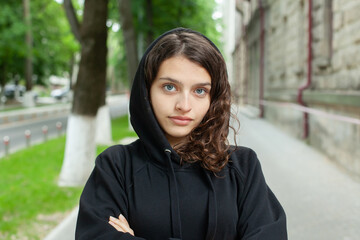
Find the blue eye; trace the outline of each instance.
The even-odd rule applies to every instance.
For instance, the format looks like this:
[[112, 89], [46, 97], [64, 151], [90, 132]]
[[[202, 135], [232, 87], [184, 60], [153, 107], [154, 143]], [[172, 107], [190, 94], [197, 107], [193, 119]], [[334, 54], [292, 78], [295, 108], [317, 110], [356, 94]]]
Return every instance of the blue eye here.
[[174, 86], [170, 84], [167, 84], [162, 87], [167, 91], [172, 92], [176, 90]]
[[205, 89], [201, 88], [198, 89], [197, 90], [196, 88], [195, 93], [199, 95], [203, 95], [207, 93], [206, 92]]

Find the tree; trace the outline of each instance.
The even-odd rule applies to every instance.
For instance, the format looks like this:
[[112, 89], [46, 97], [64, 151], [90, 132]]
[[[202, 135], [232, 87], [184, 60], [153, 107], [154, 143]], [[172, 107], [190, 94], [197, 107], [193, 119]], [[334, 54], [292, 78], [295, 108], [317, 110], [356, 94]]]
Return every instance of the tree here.
[[24, 72], [24, 68], [22, 64], [19, 66], [19, 62], [21, 63], [26, 53], [26, 50], [24, 42], [24, 36], [26, 28], [23, 19], [23, 10], [21, 2], [20, 3], [11, 1], [7, 3], [1, 3], [0, 14], [0, 81], [1, 89], [3, 89], [5, 85], [9, 78], [15, 78], [16, 75], [19, 80]]
[[[0, 0], [1, 4], [0, 11], [0, 83], [2, 87], [9, 81], [19, 81], [24, 84], [25, 74], [25, 60], [27, 55], [32, 55], [32, 65], [31, 84], [39, 84], [46, 85], [49, 75], [58, 75], [62, 76], [68, 72], [71, 67], [70, 60], [79, 47], [71, 33], [65, 15], [62, 10], [62, 5], [54, 1], [31, 0], [29, 11], [37, 14], [30, 14], [31, 28], [26, 26], [24, 15], [24, 6], [22, 1], [4, 1]], [[30, 32], [33, 40], [28, 49], [25, 39], [26, 32]]]
[[145, 8], [146, 10], [146, 23], [147, 21], [146, 37], [145, 42], [147, 46], [151, 44], [151, 43], [154, 39], [153, 22], [153, 5], [152, 0], [146, 0]]
[[131, 5], [131, 0], [119, 0], [119, 8], [121, 27], [124, 39], [126, 56], [128, 69], [128, 76], [129, 86], [131, 86], [134, 77], [137, 69], [138, 61], [137, 41], [136, 33], [133, 22], [133, 17]]
[[24, 12], [24, 17], [26, 28], [25, 43], [27, 51], [26, 50], [25, 65], [25, 73], [26, 89], [27, 91], [31, 91], [32, 87], [32, 76], [33, 72], [32, 63], [32, 45], [33, 40], [31, 26], [30, 4], [30, 0], [23, 0]]
[[201, 0], [184, 0], [178, 1], [156, 0], [119, 0], [119, 8], [121, 27], [124, 37], [128, 74], [130, 87], [138, 64], [138, 53], [142, 54], [155, 37], [175, 27], [183, 27], [190, 28], [202, 32], [219, 46], [220, 33], [216, 30], [216, 21], [212, 17], [215, 6], [215, 1]]
[[74, 37], [71, 31], [64, 11], [62, 5], [54, 1], [49, 1], [31, 0], [31, 6], [32, 12], [37, 13], [32, 15], [33, 45], [33, 62], [35, 79], [37, 84], [46, 84], [47, 80], [50, 75], [68, 76], [73, 66], [72, 60], [77, 52], [79, 51], [79, 44]]
[[[94, 131], [96, 123], [95, 117], [97, 109], [105, 102], [105, 95], [104, 86], [105, 82], [103, 78], [95, 80], [99, 66], [105, 72], [106, 61], [102, 53], [95, 53], [84, 37], [89, 36], [88, 42], [96, 42], [90, 40], [96, 36], [90, 37], [90, 24], [92, 28], [91, 34], [99, 30], [97, 37], [106, 27], [106, 17], [103, 13], [107, 1], [85, 0], [84, 14], [82, 23], [79, 22], [72, 4], [71, 0], [64, 0], [64, 6], [74, 35], [81, 44], [82, 49], [79, 75], [75, 88], [75, 95], [72, 112], [69, 118], [68, 130], [64, 162], [59, 181], [60, 185], [80, 185], [84, 183], [93, 166], [95, 147], [94, 139], [95, 135]], [[154, 0], [132, 0], [118, 0], [121, 27], [124, 44], [124, 48], [118, 48], [126, 50], [122, 54], [127, 63], [128, 81], [130, 86], [138, 65], [138, 52], [143, 52], [145, 47], [152, 39], [165, 31], [175, 27], [189, 27], [204, 33], [216, 41], [213, 37], [218, 35], [215, 29], [215, 23], [212, 19], [212, 15], [214, 3], [206, 0], [186, 0], [176, 1]], [[97, 45], [97, 52], [107, 46], [103, 40], [101, 44]], [[117, 58], [111, 55], [111, 64], [116, 64]], [[96, 55], [98, 63], [94, 65], [88, 63], [93, 63]], [[113, 19], [107, 23], [110, 28]], [[101, 25], [95, 25], [97, 21], [101, 21]], [[90, 15], [97, 11], [97, 15]], [[89, 28], [84, 28], [86, 23]], [[137, 46], [141, 46], [138, 50]]]
[[66, 145], [64, 161], [60, 175], [59, 185], [66, 186], [74, 186], [83, 185], [87, 179], [94, 165], [95, 153], [95, 139], [96, 117], [99, 108], [105, 104], [106, 77], [107, 37], [107, 28], [106, 24], [108, 12], [108, 0], [96, 1], [98, 0], [85, 0], [83, 15], [83, 22], [79, 22], [71, 0], [64, 0], [64, 6], [72, 31], [74, 35], [81, 45], [81, 57], [78, 76], [76, 84], [74, 88], [74, 98], [72, 107], [72, 111], [69, 117], [68, 122]]
[[26, 92], [24, 95], [24, 100], [23, 102], [24, 106], [31, 107], [35, 106], [35, 101], [34, 96], [31, 90], [32, 90], [33, 64], [33, 55], [32, 51], [33, 47], [32, 24], [31, 23], [30, 4], [30, 0], [23, 0], [24, 14], [24, 19], [26, 27], [25, 42], [26, 47], [25, 66], [25, 72]]
[[151, 36], [155, 37], [172, 28], [179, 27], [191, 28], [205, 34], [205, 35], [210, 37], [217, 43], [220, 36], [220, 33], [216, 31], [216, 21], [211, 17], [215, 9], [215, 1], [203, 0], [182, 0], [178, 1], [156, 0], [136, 0], [132, 2], [136, 11], [133, 12], [134, 16], [136, 30], [138, 34], [143, 33], [147, 36], [145, 40], [147, 43], [145, 47], [149, 44], [150, 40], [152, 41]]

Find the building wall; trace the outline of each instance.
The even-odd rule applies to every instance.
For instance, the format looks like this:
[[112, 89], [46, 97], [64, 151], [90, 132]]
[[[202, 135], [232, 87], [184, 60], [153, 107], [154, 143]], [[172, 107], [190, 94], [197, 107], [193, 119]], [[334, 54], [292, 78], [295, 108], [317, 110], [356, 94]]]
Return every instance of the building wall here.
[[[325, 153], [335, 162], [352, 174], [360, 177], [360, 125], [355, 122], [360, 120], [360, 0], [313, 0], [311, 18], [312, 22], [311, 59], [311, 68], [310, 75], [312, 82], [308, 88], [303, 91], [303, 99], [305, 106], [318, 112], [309, 114], [309, 133], [306, 142]], [[299, 88], [307, 82], [309, 70], [308, 64], [309, 24], [308, 18], [309, 6], [309, 0], [269, 0], [253, 1], [238, 1], [239, 5], [249, 5], [247, 12], [242, 15], [250, 15], [249, 20], [244, 22], [245, 28], [236, 30], [244, 32], [244, 37], [237, 41], [234, 56], [241, 56], [237, 62], [238, 66], [246, 62], [246, 73], [235, 73], [239, 88], [243, 87], [247, 90], [238, 89], [240, 101], [238, 102], [260, 108], [260, 87], [261, 61], [260, 56], [261, 36], [261, 6], [264, 10], [265, 32], [264, 47], [264, 117], [271, 122], [298, 138], [304, 138], [304, 113], [297, 108], [300, 105], [298, 101]], [[246, 56], [242, 56], [238, 51], [246, 47]], [[344, 118], [355, 123], [350, 123], [336, 118]]]
[[235, 45], [236, 33], [235, 29], [236, 21], [235, 12], [236, 14], [235, 5], [235, 0], [226, 0], [228, 1], [223, 1], [222, 6], [222, 8], [224, 28], [222, 32], [223, 36], [223, 39], [222, 39], [224, 51], [223, 53], [227, 66], [229, 81], [232, 85], [236, 83], [234, 83], [233, 71], [234, 73], [233, 67], [233, 63], [232, 52], [234, 51]]

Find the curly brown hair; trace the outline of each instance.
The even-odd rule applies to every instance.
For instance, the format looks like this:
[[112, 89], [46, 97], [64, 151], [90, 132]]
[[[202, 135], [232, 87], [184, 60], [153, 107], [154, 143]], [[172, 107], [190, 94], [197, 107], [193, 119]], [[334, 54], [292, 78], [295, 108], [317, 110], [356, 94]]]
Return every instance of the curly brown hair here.
[[201, 122], [187, 137], [187, 141], [174, 146], [174, 150], [178, 153], [182, 161], [192, 163], [199, 162], [203, 168], [216, 173], [220, 172], [226, 165], [229, 160], [229, 146], [227, 138], [229, 131], [229, 123], [231, 115], [230, 111], [231, 101], [231, 94], [225, 62], [220, 52], [213, 43], [200, 33], [187, 29], [179, 29], [179, 30], [164, 36], [157, 42], [147, 55], [145, 62], [145, 75], [148, 92], [152, 84], [155, 79], [161, 64], [165, 60], [175, 56], [184, 56], [189, 60], [205, 68], [211, 77], [210, 106], [208, 111]]

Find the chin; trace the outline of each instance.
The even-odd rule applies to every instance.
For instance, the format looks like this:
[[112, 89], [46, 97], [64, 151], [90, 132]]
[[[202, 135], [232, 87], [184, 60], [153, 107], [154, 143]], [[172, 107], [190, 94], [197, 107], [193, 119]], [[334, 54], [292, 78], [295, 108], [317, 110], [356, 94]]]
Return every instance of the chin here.
[[187, 137], [190, 133], [192, 131], [185, 131], [181, 132], [170, 132], [167, 134], [173, 138], [175, 138], [179, 139]]
[[186, 133], [182, 134], [171, 134], [171, 137], [181, 139], [179, 138], [184, 138], [188, 136], [190, 132], [188, 133], [184, 134]]

